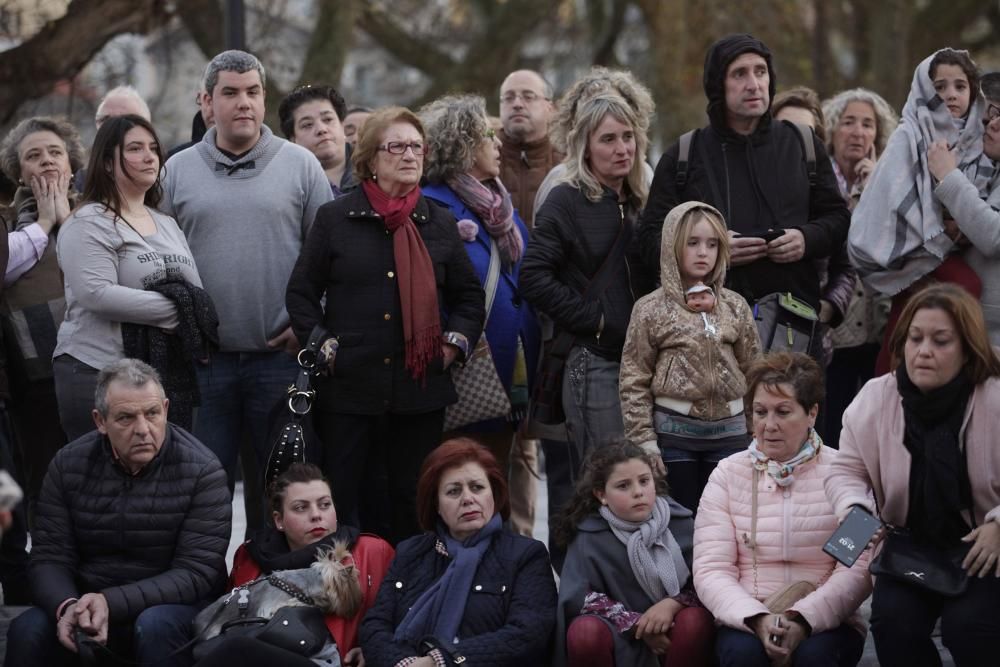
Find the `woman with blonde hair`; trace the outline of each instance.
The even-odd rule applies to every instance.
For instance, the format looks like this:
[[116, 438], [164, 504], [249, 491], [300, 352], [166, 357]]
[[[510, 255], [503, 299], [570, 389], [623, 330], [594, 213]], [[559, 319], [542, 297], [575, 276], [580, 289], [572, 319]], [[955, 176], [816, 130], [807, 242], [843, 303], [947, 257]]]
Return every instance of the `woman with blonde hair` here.
[[[557, 333], [549, 352], [566, 359], [563, 371], [562, 400], [568, 434], [580, 459], [587, 448], [622, 438], [624, 430], [618, 393], [619, 362], [634, 301], [652, 289], [653, 279], [640, 265], [634, 223], [648, 193], [641, 165], [648, 142], [645, 129], [650, 119], [640, 111], [653, 109], [651, 98], [635, 106], [617, 93], [601, 92], [578, 102], [571, 120], [566, 112], [567, 99], [562, 101], [560, 118], [567, 148], [565, 181], [553, 189], [536, 217], [534, 236], [522, 264], [521, 293], [534, 308], [552, 319]], [[648, 92], [641, 88], [640, 93], [648, 99]]]

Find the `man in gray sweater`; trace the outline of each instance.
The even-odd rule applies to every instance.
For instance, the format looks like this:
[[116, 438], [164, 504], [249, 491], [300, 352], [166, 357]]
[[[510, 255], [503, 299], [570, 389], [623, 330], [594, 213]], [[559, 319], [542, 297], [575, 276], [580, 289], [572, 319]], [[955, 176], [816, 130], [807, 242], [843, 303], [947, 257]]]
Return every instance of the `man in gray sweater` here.
[[170, 158], [165, 167], [163, 210], [176, 218], [187, 239], [204, 284], [219, 313], [220, 350], [198, 373], [201, 402], [195, 424], [195, 435], [216, 453], [225, 468], [232, 491], [241, 433], [248, 432], [262, 468], [268, 454], [267, 415], [293, 379], [297, 368], [293, 355], [299, 349], [284, 307], [285, 286], [317, 209], [332, 198], [331, 189], [318, 160], [308, 150], [277, 137], [263, 123], [265, 112], [265, 71], [258, 59], [249, 53], [233, 50], [217, 54], [205, 69], [204, 86], [216, 123], [200, 142]]
[[946, 220], [946, 230], [959, 247], [969, 265], [978, 275], [982, 283], [981, 305], [991, 342], [994, 346], [1000, 345], [1000, 262], [997, 258], [1000, 254], [1000, 72], [983, 75], [981, 84], [988, 110], [984, 117], [983, 153], [995, 162], [994, 174], [990, 184], [990, 191], [986, 200], [981, 199], [976, 187], [958, 170], [955, 155], [943, 141], [934, 142], [928, 151], [928, 166], [937, 183], [933, 193], [954, 220]]

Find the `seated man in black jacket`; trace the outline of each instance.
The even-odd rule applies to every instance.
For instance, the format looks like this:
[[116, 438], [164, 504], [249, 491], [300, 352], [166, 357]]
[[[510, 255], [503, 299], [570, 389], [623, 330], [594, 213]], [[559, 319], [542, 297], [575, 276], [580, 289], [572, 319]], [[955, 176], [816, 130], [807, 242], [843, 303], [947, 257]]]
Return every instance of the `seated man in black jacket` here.
[[93, 415], [98, 429], [63, 447], [50, 464], [37, 505], [30, 579], [35, 606], [14, 620], [8, 632], [6, 665], [73, 665], [81, 633], [123, 657], [133, 652], [140, 665], [189, 665], [190, 651], [173, 652], [190, 639], [190, 622], [204, 603], [220, 594], [225, 582], [225, 556], [231, 529], [231, 507], [225, 473], [215, 455], [189, 433], [167, 422], [168, 403], [156, 371], [141, 361], [126, 358], [103, 369], [98, 376]]
[[689, 201], [707, 202], [722, 212], [729, 228], [732, 252], [728, 286], [743, 295], [752, 304], [769, 293], [788, 292], [820, 312], [821, 279], [815, 260], [828, 257], [846, 242], [850, 218], [822, 142], [810, 132], [815, 155], [815, 166], [810, 165], [803, 136], [793, 124], [772, 119], [770, 109], [776, 84], [769, 48], [751, 35], [728, 35], [711, 46], [706, 57], [703, 83], [708, 102], [709, 126], [696, 131], [689, 146], [686, 169], [679, 169], [680, 140], [669, 147], [657, 165], [646, 205], [640, 220], [640, 246], [645, 266], [658, 272], [661, 232], [665, 217], [674, 206]]

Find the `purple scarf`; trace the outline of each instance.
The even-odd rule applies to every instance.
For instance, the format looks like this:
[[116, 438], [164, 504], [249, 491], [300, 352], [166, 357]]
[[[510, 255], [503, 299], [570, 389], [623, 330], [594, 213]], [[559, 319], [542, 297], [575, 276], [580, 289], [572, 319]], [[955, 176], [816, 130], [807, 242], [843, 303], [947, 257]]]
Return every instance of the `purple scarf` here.
[[490, 236], [497, 241], [501, 259], [506, 265], [511, 266], [519, 261], [523, 253], [524, 241], [518, 228], [513, 219], [513, 207], [509, 193], [497, 177], [481, 182], [467, 174], [460, 174], [446, 180], [448, 184], [463, 203], [467, 206], [480, 218]]

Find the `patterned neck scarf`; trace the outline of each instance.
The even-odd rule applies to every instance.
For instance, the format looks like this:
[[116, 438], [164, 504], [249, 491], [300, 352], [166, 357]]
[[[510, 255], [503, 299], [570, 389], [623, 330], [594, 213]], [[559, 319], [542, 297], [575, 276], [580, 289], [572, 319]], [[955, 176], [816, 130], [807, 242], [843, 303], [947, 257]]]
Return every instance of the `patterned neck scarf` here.
[[765, 472], [774, 479], [779, 487], [789, 487], [794, 481], [794, 471], [798, 466], [815, 458], [819, 453], [823, 443], [815, 429], [810, 427], [808, 437], [797, 454], [788, 461], [780, 462], [771, 459], [759, 450], [755, 439], [750, 445], [749, 450], [753, 467], [761, 472]]

